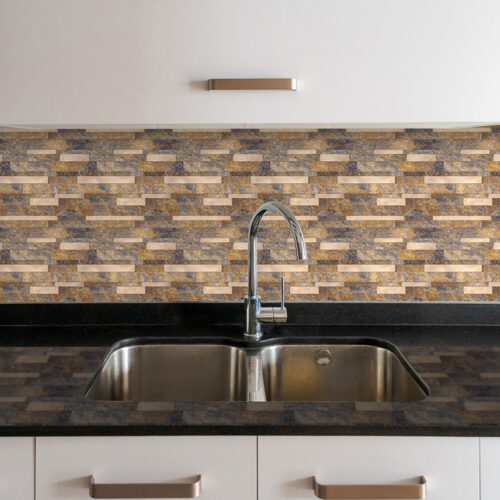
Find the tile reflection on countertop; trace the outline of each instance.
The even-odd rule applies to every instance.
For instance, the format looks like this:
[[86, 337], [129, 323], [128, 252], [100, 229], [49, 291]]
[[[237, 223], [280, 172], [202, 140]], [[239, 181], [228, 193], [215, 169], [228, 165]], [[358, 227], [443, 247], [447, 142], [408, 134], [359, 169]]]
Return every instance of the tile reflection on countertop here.
[[0, 434], [91, 434], [103, 432], [121, 434], [231, 433], [288, 434], [406, 434], [429, 435], [500, 435], [500, 347], [429, 347], [413, 346], [399, 348], [430, 386], [431, 396], [424, 401], [405, 403], [339, 402], [274, 402], [264, 403], [242, 402], [107, 402], [86, 400], [83, 395], [92, 376], [107, 349], [103, 347], [0, 347]]

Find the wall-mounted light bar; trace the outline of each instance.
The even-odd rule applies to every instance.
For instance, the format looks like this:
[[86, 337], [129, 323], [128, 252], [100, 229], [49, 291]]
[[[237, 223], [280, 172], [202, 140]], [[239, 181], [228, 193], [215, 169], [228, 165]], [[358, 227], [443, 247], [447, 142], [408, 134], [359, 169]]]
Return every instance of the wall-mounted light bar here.
[[208, 80], [208, 90], [280, 90], [297, 91], [297, 82], [295, 78], [258, 78], [256, 79], [212, 79]]

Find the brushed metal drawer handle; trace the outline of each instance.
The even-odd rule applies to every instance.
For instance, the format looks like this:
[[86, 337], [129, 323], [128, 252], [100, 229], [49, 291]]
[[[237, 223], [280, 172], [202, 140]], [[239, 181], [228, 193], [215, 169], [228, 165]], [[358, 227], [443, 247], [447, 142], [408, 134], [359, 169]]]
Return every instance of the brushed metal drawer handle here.
[[377, 499], [381, 500], [398, 499], [396, 500], [419, 499], [424, 499], [426, 496], [426, 480], [424, 476], [420, 476], [418, 484], [392, 484], [370, 485], [357, 485], [351, 484], [328, 485], [318, 483], [316, 477], [313, 478], [313, 485], [315, 496], [321, 499], [363, 500], [368, 499], [373, 500]]
[[208, 90], [282, 90], [297, 91], [297, 82], [295, 78], [243, 78], [237, 79], [224, 78], [220, 79], [208, 79]]
[[123, 483], [111, 484], [97, 484], [93, 476], [90, 476], [89, 485], [89, 494], [90, 498], [103, 499], [118, 499], [133, 498], [137, 499], [154, 498], [195, 498], [199, 496], [201, 492], [201, 475], [198, 475], [193, 482], [171, 483], [133, 483], [127, 484]]

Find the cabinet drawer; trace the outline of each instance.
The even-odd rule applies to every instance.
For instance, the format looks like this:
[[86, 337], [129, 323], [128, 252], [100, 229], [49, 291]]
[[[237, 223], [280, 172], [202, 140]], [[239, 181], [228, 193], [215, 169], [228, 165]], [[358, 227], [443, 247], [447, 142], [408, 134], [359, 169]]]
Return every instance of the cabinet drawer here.
[[259, 500], [304, 499], [316, 498], [313, 489], [313, 476], [321, 484], [349, 484], [353, 485], [411, 483], [418, 484], [419, 476], [425, 476], [427, 483], [427, 500], [479, 500], [479, 447], [477, 438], [394, 437], [345, 436], [331, 437], [259, 437]]
[[0, 440], [0, 499], [4, 500], [33, 500], [34, 496], [34, 438], [30, 437], [2, 437]]
[[95, 483], [141, 485], [152, 483], [175, 483], [195, 481], [196, 476], [201, 475], [201, 498], [208, 500], [233, 500], [236, 496], [242, 500], [256, 500], [256, 438], [245, 436], [199, 436], [121, 437], [50, 437], [37, 439], [36, 468], [37, 500], [78, 499], [89, 499], [89, 477], [94, 476]]

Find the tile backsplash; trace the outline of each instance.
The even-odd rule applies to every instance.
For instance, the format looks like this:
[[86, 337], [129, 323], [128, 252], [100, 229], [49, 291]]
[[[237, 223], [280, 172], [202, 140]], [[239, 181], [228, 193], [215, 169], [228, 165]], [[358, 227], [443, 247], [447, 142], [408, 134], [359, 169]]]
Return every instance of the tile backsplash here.
[[377, 130], [262, 131], [252, 130], [192, 131], [147, 130], [133, 131], [0, 131], [0, 255], [0, 302], [206, 301], [215, 300], [241, 300], [246, 293], [247, 229], [254, 210], [264, 201], [279, 201], [291, 207], [302, 225], [309, 253], [307, 262], [295, 262], [292, 242], [285, 222], [276, 216], [266, 216], [259, 231], [259, 280], [263, 299], [277, 300], [281, 272], [287, 280], [287, 300], [492, 301], [500, 299], [500, 129], [481, 128], [464, 130]]

